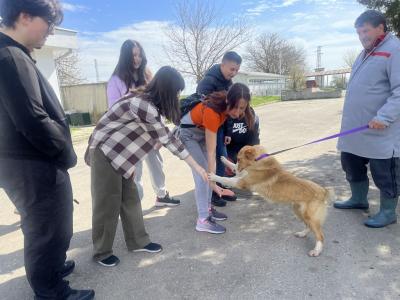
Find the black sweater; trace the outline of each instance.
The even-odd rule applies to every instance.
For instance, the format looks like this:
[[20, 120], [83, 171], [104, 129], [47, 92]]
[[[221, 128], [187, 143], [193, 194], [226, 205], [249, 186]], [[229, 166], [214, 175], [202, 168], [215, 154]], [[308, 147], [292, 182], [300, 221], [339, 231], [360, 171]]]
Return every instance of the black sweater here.
[[225, 136], [231, 137], [231, 142], [227, 146], [228, 156], [236, 162], [236, 157], [241, 148], [247, 145], [257, 145], [260, 143], [259, 134], [259, 121], [258, 117], [254, 114], [255, 118], [255, 123], [253, 129], [250, 131], [246, 122], [245, 118], [237, 119], [228, 118], [225, 124]]
[[75, 165], [77, 160], [72, 144], [69, 128], [64, 112], [51, 86], [35, 65], [35, 61], [31, 57], [29, 51], [23, 46], [4, 34], [0, 32], [0, 158], [7, 159], [28, 159], [41, 160], [56, 164], [60, 168], [67, 169]]

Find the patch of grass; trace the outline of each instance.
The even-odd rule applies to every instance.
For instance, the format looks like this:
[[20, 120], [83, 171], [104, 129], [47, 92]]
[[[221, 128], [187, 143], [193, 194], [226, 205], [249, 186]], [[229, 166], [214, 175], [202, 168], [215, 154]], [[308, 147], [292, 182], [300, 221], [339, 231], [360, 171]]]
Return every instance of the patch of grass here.
[[[280, 96], [252, 96], [251, 99], [251, 106], [254, 107], [255, 107], [280, 101]], [[180, 100], [181, 100], [189, 96], [190, 95], [181, 95]]]
[[93, 131], [94, 127], [95, 126], [90, 126], [76, 127], [70, 126], [70, 129], [72, 140], [74, 144], [78, 142], [85, 141], [87, 141]]
[[280, 96], [252, 96], [251, 101], [251, 106], [254, 107], [255, 107], [280, 101]]

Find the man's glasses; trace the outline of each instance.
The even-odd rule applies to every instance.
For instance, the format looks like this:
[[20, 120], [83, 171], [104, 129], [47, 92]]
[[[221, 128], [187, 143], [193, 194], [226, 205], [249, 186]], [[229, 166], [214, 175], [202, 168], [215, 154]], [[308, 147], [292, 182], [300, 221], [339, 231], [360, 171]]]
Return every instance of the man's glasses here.
[[48, 32], [51, 33], [54, 31], [55, 25], [51, 20], [44, 18], [46, 17], [41, 17], [43, 21], [45, 21], [48, 25]]

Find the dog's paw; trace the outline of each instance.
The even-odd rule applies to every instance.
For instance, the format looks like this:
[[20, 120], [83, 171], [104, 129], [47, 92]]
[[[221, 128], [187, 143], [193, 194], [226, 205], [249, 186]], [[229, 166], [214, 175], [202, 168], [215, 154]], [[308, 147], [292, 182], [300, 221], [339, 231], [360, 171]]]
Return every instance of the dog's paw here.
[[211, 181], [216, 181], [218, 176], [212, 173], [208, 173], [208, 179]]
[[310, 251], [309, 252], [309, 256], [311, 257], [315, 257], [319, 256], [322, 251], [323, 247], [323, 245], [322, 241], [317, 241], [314, 249]]
[[220, 158], [221, 162], [225, 164], [230, 163], [230, 162], [226, 157], [222, 156]]
[[321, 251], [316, 249], [312, 249], [314, 250], [309, 251], [308, 255], [311, 257], [318, 257], [320, 255]]
[[309, 232], [309, 229], [305, 229], [305, 230], [294, 233], [294, 236], [299, 238], [303, 238], [306, 237]]

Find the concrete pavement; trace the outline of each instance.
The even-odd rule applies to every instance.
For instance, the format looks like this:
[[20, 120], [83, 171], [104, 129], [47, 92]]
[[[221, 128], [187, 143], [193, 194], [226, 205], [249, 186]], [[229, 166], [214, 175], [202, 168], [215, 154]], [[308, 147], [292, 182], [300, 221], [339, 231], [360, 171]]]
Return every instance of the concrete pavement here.
[[[306, 253], [315, 245], [312, 235], [305, 239], [294, 238], [293, 233], [302, 228], [302, 224], [297, 220], [289, 207], [266, 202], [255, 197], [251, 198], [243, 194], [239, 200], [221, 209], [230, 218], [223, 223], [228, 229], [225, 235], [213, 235], [195, 232], [196, 211], [193, 192], [193, 182], [189, 168], [163, 148], [168, 190], [183, 201], [180, 207], [157, 209], [153, 207], [155, 196], [150, 186], [147, 168], [144, 168], [145, 196], [143, 207], [146, 228], [152, 240], [163, 245], [164, 251], [159, 254], [129, 253], [126, 249], [120, 226], [114, 244], [114, 253], [121, 258], [121, 264], [115, 268], [107, 269], [93, 263], [91, 259], [91, 203], [89, 169], [83, 162], [83, 155], [86, 145], [84, 140], [75, 145], [79, 158], [78, 166], [70, 171], [73, 184], [74, 196], [81, 204], [75, 205], [74, 218], [74, 234], [68, 256], [77, 262], [76, 270], [69, 278], [72, 288], [93, 288], [96, 292], [96, 299], [347, 299], [400, 299], [400, 281], [398, 277], [400, 266], [400, 226], [396, 224], [382, 229], [368, 229], [361, 223], [368, 215], [357, 211], [339, 211], [329, 207], [327, 220], [324, 227], [326, 238], [325, 249], [319, 258], [309, 258]], [[256, 108], [260, 121], [262, 143], [270, 152], [303, 143], [338, 132], [343, 99], [281, 102]], [[32, 299], [32, 293], [24, 275], [23, 262], [23, 241], [19, 225], [19, 217], [13, 213], [13, 206], [4, 194], [0, 191], [0, 299]], [[331, 189], [337, 199], [350, 196], [333, 140], [284, 153], [276, 157], [287, 169], [302, 177], [313, 180]], [[371, 180], [370, 200], [372, 214], [378, 209], [378, 193]]]

